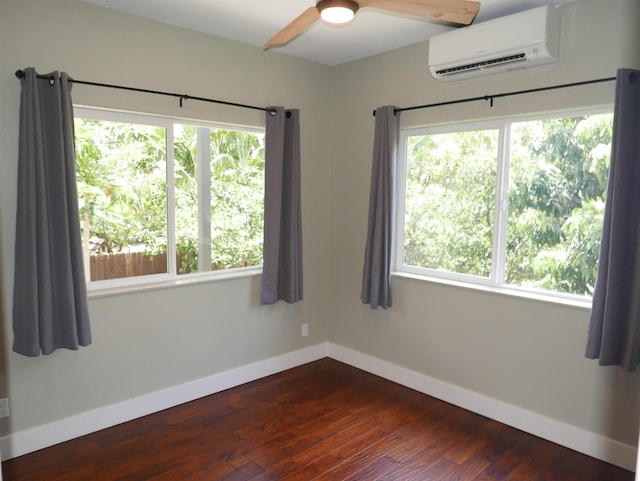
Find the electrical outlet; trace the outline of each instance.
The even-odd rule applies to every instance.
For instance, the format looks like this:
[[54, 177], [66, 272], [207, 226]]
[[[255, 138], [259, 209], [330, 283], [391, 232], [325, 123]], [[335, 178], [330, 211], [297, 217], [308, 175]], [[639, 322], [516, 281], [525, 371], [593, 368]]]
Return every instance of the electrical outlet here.
[[7, 398], [4, 398], [0, 399], [0, 418], [4, 418], [9, 417], [9, 405], [8, 400]]
[[308, 336], [309, 332], [309, 325], [306, 323], [301, 325], [301, 334], [303, 337]]

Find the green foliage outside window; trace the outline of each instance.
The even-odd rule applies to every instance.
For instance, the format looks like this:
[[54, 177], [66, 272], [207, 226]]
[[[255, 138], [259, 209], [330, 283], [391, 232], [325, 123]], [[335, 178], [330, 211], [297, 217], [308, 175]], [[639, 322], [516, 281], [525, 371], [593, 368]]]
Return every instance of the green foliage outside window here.
[[605, 114], [514, 123], [512, 136], [506, 266], [505, 283], [563, 292], [591, 295], [595, 282], [611, 148], [612, 118], [611, 114]]
[[590, 296], [595, 282], [611, 146], [612, 114], [599, 114], [512, 123], [508, 125], [511, 143], [505, 148], [509, 155], [508, 203], [504, 246], [494, 246], [496, 198], [499, 187], [499, 130], [462, 131], [439, 134], [408, 136], [404, 220], [404, 265], [489, 278], [493, 271], [493, 247], [501, 248], [504, 261], [503, 284]]
[[[212, 270], [262, 265], [264, 174], [264, 136], [249, 132], [234, 130], [211, 130], [209, 167], [210, 175], [210, 218], [211, 226], [207, 241], [210, 245]], [[176, 240], [179, 252], [183, 253], [182, 261], [178, 268], [179, 273], [198, 271], [198, 216], [196, 171], [198, 163], [197, 158], [196, 127], [181, 125], [176, 128], [175, 150], [176, 202]]]
[[[200, 266], [200, 271], [262, 265], [264, 175], [264, 135], [246, 131], [218, 129], [199, 129], [191, 125], [174, 124], [171, 129], [141, 124], [76, 118], [76, 175], [87, 267], [90, 255], [103, 254], [117, 255], [141, 249], [150, 260], [167, 253], [168, 244], [167, 136], [174, 132], [173, 193], [175, 201], [174, 232], [178, 273], [198, 272], [198, 258], [205, 248], [211, 260], [210, 266]], [[197, 152], [199, 131], [207, 134], [211, 155], [208, 161], [209, 179], [199, 179], [202, 168]], [[202, 199], [208, 199], [208, 232], [202, 232]], [[90, 251], [98, 239], [103, 250]], [[149, 272], [119, 275], [141, 275]], [[200, 189], [208, 189], [204, 196]]]
[[489, 276], [491, 269], [492, 243], [496, 181], [496, 153], [498, 137], [497, 131], [472, 131], [410, 137], [408, 141], [407, 178], [405, 202], [405, 264], [484, 277]]
[[76, 119], [75, 129], [76, 149], [76, 175], [82, 225], [84, 229], [89, 228], [90, 236], [104, 240], [110, 252], [121, 252], [134, 243], [143, 243], [150, 254], [167, 249], [166, 223], [167, 219], [166, 188], [166, 136], [164, 128], [159, 127], [89, 119]]

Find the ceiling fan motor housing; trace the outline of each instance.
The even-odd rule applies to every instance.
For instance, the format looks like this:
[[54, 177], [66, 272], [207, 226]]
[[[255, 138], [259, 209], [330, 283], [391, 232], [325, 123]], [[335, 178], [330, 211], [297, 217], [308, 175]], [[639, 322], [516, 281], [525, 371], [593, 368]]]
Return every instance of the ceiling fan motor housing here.
[[320, 0], [316, 6], [322, 17], [325, 18], [322, 14], [324, 10], [336, 8], [337, 9], [349, 9], [352, 13], [351, 19], [359, 9], [359, 5], [355, 1], [349, 0]]

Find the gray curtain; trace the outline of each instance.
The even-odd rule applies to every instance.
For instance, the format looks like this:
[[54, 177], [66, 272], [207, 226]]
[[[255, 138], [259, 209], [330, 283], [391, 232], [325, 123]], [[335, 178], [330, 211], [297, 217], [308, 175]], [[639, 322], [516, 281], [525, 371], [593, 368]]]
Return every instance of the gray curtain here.
[[618, 365], [629, 371], [635, 370], [640, 358], [640, 71], [622, 69], [617, 72], [611, 159], [599, 262], [588, 335], [586, 357], [593, 359], [599, 358], [599, 365]]
[[21, 83], [16, 233], [15, 244], [15, 266], [13, 304], [14, 351], [27, 356], [49, 354], [58, 348], [75, 349], [91, 344], [91, 339], [83, 261], [75, 173], [73, 111], [70, 93], [71, 79], [64, 73], [53, 72], [45, 79], [39, 78], [33, 68], [26, 68]]
[[395, 176], [399, 128], [399, 113], [395, 113], [395, 106], [386, 106], [375, 110], [375, 131], [369, 205], [368, 225], [363, 274], [361, 300], [365, 304], [369, 304], [371, 308], [381, 307], [385, 309], [392, 306], [391, 285], [391, 266], [394, 194], [395, 186]]
[[280, 300], [291, 303], [303, 300], [301, 195], [300, 172], [300, 142], [299, 111], [295, 109], [286, 111], [281, 107], [269, 107], [266, 114], [265, 157], [265, 201], [262, 289], [261, 304], [273, 304]]

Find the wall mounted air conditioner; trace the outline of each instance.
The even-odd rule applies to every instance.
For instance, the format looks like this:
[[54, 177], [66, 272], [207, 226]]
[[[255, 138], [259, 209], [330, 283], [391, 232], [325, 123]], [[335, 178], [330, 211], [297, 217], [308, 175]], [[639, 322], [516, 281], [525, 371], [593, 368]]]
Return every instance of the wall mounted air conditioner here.
[[429, 42], [429, 70], [436, 79], [445, 80], [465, 79], [490, 74], [539, 66], [557, 61], [559, 52], [560, 20], [560, 9], [550, 6], [546, 6], [503, 17], [433, 36]]

